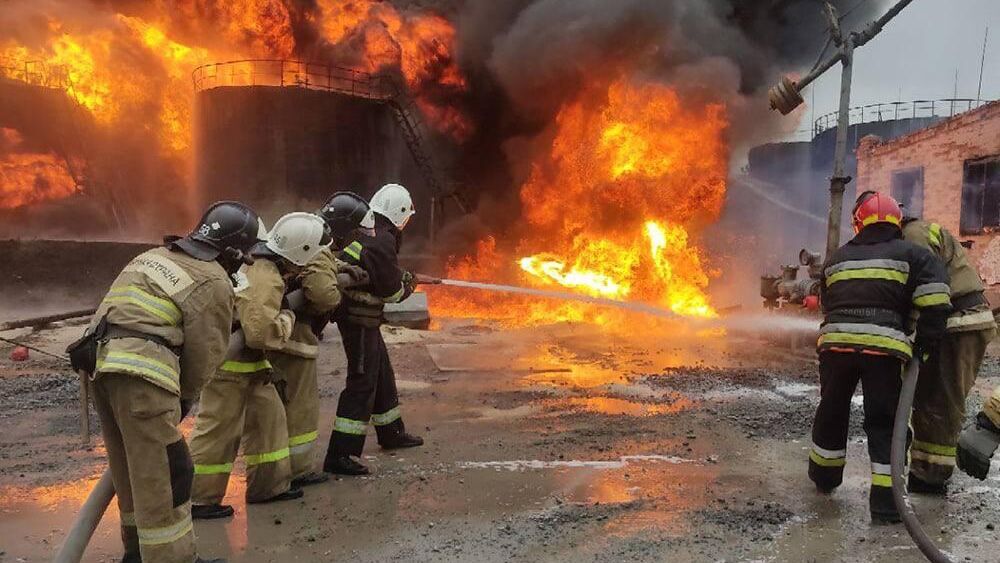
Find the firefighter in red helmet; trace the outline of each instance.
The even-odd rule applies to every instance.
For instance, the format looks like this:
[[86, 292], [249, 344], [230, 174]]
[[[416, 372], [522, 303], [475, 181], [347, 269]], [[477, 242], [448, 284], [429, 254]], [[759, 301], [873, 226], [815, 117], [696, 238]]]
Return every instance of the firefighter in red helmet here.
[[[872, 472], [869, 500], [872, 520], [876, 522], [899, 522], [891, 491], [890, 448], [894, 414], [901, 387], [901, 370], [914, 354], [921, 356], [932, 351], [945, 332], [946, 318], [951, 310], [947, 271], [943, 263], [927, 249], [903, 240], [901, 228], [902, 214], [898, 203], [888, 195], [869, 191], [858, 196], [852, 218], [856, 236], [826, 260], [821, 281], [821, 300], [824, 316], [818, 344], [821, 397], [814, 419], [808, 474], [819, 491], [828, 494], [841, 484], [847, 456], [847, 441], [852, 396], [860, 380], [864, 397], [864, 423]], [[920, 310], [915, 335], [906, 334], [913, 309]]]

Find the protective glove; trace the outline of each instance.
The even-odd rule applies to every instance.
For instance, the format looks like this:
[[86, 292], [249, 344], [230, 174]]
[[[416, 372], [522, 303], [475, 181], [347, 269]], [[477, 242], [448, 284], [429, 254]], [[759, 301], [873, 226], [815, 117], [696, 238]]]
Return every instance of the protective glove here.
[[361, 267], [341, 262], [338, 266], [337, 281], [340, 288], [356, 287], [368, 284], [370, 280], [368, 273]]
[[296, 317], [293, 311], [287, 309], [283, 309], [279, 311], [277, 320], [281, 328], [281, 334], [287, 336], [291, 335], [295, 322]]
[[294, 311], [302, 311], [306, 304], [305, 290], [301, 289], [297, 289], [286, 294], [283, 298], [282, 307]]
[[979, 412], [975, 424], [965, 429], [960, 436], [957, 449], [957, 466], [971, 476], [981, 480], [985, 480], [990, 468], [991, 459], [1000, 444], [1000, 431], [983, 412]]

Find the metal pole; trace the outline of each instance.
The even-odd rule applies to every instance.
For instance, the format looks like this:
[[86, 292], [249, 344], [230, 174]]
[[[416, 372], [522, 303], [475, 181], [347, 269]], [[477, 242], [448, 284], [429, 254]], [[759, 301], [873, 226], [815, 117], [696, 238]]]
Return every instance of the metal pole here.
[[840, 239], [841, 219], [843, 207], [843, 197], [846, 185], [851, 180], [845, 174], [847, 147], [847, 135], [849, 127], [850, 95], [852, 76], [853, 50], [853, 41], [849, 40], [844, 43], [841, 57], [842, 65], [841, 91], [836, 140], [833, 175], [830, 180], [830, 205], [827, 240], [826, 255], [828, 259], [839, 247]]
[[977, 94], [976, 98], [977, 102], [981, 99], [981, 93], [982, 81], [985, 59], [988, 35], [988, 25], [984, 35], [984, 40], [982, 53], [981, 64]]

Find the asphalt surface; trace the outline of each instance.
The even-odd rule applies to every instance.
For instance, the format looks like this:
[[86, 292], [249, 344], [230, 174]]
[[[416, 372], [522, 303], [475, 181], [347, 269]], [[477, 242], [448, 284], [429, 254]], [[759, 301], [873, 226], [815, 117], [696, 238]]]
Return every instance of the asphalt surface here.
[[[244, 486], [239, 462], [228, 499], [238, 510], [234, 519], [196, 523], [200, 553], [243, 561], [795, 561], [922, 561], [902, 526], [872, 526], [867, 512], [868, 463], [857, 396], [845, 484], [832, 496], [817, 495], [805, 474], [810, 424], [818, 393], [814, 353], [743, 334], [692, 335], [681, 327], [638, 320], [624, 333], [579, 324], [508, 330], [457, 320], [439, 321], [431, 332], [384, 328], [398, 377], [407, 429], [426, 438], [426, 447], [396, 452], [380, 451], [372, 434], [364, 452], [372, 476], [338, 479], [309, 488], [301, 501], [249, 507], [241, 500]], [[8, 347], [0, 347], [0, 556], [0, 561], [48, 561], [104, 465], [101, 441], [96, 433], [89, 448], [79, 446], [76, 378], [57, 361], [35, 354], [26, 362], [11, 363]], [[916, 497], [915, 507], [933, 537], [960, 561], [995, 561], [1000, 523], [1000, 467], [983, 483], [958, 474], [946, 498]], [[331, 429], [336, 397], [343, 385], [344, 359], [332, 326], [320, 361], [322, 448]], [[86, 561], [112, 561], [121, 555], [114, 506], [97, 531]], [[45, 349], [60, 351], [81, 329], [72, 325], [19, 336]], [[1000, 364], [991, 352], [976, 389], [971, 410], [1000, 378]]]

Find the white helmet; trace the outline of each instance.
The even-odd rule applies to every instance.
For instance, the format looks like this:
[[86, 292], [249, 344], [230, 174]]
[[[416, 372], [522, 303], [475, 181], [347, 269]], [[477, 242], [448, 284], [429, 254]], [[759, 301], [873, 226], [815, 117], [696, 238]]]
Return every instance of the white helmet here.
[[415, 212], [414, 206], [409, 192], [405, 187], [399, 184], [391, 183], [383, 186], [371, 197], [370, 206], [372, 211], [387, 218], [399, 229], [403, 229]]
[[285, 215], [278, 219], [269, 233], [265, 245], [268, 250], [288, 260], [298, 266], [304, 266], [331, 242], [325, 221], [321, 218], [311, 213], [303, 212], [294, 212]]

